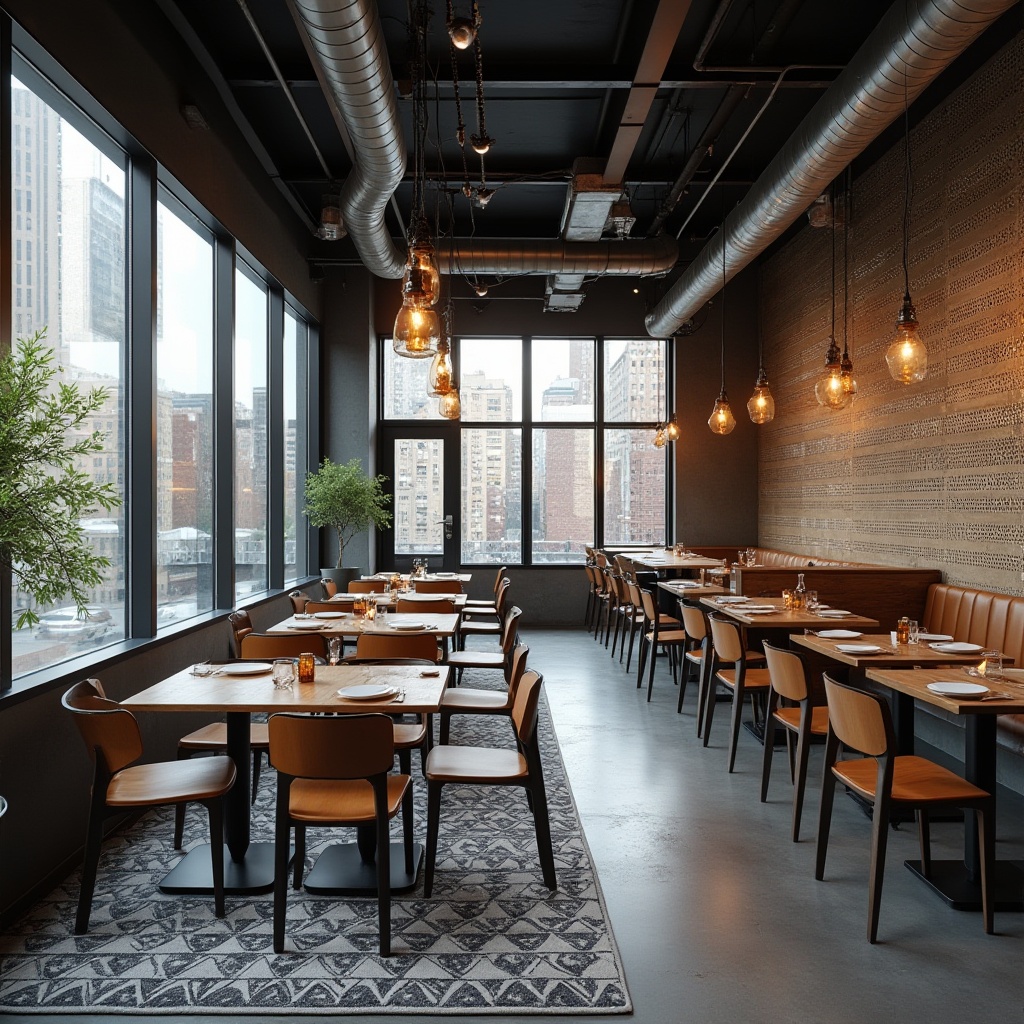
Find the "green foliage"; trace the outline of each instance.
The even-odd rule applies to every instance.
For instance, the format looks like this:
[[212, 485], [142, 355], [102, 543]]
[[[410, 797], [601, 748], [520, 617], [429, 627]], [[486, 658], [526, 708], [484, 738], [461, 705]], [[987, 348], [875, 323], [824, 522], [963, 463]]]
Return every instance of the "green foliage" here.
[[[17, 341], [14, 350], [0, 357], [0, 565], [10, 570], [20, 588], [26, 590], [38, 604], [50, 605], [70, 596], [84, 614], [88, 588], [100, 585], [109, 560], [92, 552], [80, 522], [100, 509], [111, 510], [122, 502], [112, 483], [99, 484], [75, 469], [75, 459], [103, 451], [104, 433], [77, 434], [82, 424], [105, 404], [107, 392], [99, 387], [82, 394], [76, 384], [53, 379], [64, 370], [54, 365], [53, 351], [41, 344], [45, 331]], [[20, 614], [18, 628], [39, 620], [31, 609]]]
[[307, 474], [305, 489], [305, 504], [304, 513], [313, 527], [327, 527], [336, 531], [339, 543], [338, 569], [342, 567], [345, 545], [357, 534], [372, 526], [383, 528], [390, 526], [392, 517], [386, 506], [392, 496], [383, 492], [382, 485], [389, 479], [385, 476], [368, 477], [359, 459], [353, 459], [343, 465], [335, 463], [325, 457], [317, 472]]

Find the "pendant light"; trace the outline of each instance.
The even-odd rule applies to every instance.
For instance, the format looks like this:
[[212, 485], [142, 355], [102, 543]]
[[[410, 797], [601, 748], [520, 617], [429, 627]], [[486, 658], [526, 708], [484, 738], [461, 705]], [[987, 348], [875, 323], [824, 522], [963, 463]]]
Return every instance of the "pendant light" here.
[[760, 327], [758, 327], [759, 372], [755, 382], [754, 391], [746, 405], [749, 417], [755, 425], [763, 425], [771, 422], [775, 414], [775, 402], [771, 392], [766, 372], [763, 365], [763, 348]]
[[681, 437], [681, 431], [676, 414], [674, 412], [665, 427], [666, 439], [671, 442], [676, 442]]
[[725, 299], [726, 277], [726, 245], [725, 220], [723, 216], [722, 231], [722, 275], [723, 283], [722, 287], [721, 316], [721, 389], [708, 422], [709, 427], [715, 434], [726, 435], [732, 432], [736, 425], [736, 421], [731, 409], [725, 387]]
[[450, 420], [458, 420], [461, 415], [461, 400], [456, 381], [451, 353], [453, 318], [454, 307], [450, 297], [444, 315], [443, 333], [438, 346], [438, 352], [429, 370], [429, 380], [430, 394], [439, 396], [438, 412], [441, 416]]
[[908, 258], [912, 180], [908, 102], [906, 98], [906, 75], [904, 75], [905, 103], [904, 117], [905, 139], [904, 209], [903, 226], [903, 268], [905, 289], [903, 300], [896, 324], [896, 334], [886, 352], [885, 358], [891, 377], [898, 382], [905, 384], [917, 383], [925, 379], [927, 372], [927, 348], [918, 333], [919, 323], [909, 290]]
[[850, 405], [854, 401], [858, 388], [857, 382], [853, 374], [853, 365], [848, 346], [849, 324], [849, 288], [848, 251], [850, 222], [852, 218], [852, 168], [848, 165], [846, 173], [846, 188], [844, 206], [844, 272], [843, 333], [844, 337], [843, 356], [841, 362], [841, 382], [843, 390], [849, 397]]
[[835, 339], [835, 321], [836, 317], [835, 286], [836, 251], [835, 187], [833, 182], [831, 193], [832, 227], [831, 277], [831, 329], [824, 369], [815, 386], [815, 397], [819, 405], [832, 410], [841, 410], [851, 402], [851, 395], [846, 392], [843, 386], [841, 353]]

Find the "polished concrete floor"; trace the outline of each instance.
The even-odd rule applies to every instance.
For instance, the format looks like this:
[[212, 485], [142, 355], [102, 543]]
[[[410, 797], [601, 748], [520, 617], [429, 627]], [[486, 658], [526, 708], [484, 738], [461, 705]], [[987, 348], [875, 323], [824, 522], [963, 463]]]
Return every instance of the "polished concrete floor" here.
[[[837, 797], [825, 882], [812, 878], [821, 748], [813, 750], [802, 843], [790, 842], [791, 791], [781, 749], [768, 804], [758, 802], [761, 748], [748, 732], [741, 735], [735, 774], [726, 773], [726, 715], [717, 716], [708, 749], [695, 737], [692, 687], [682, 715], [676, 715], [676, 694], [666, 666], [659, 661], [652, 703], [607, 652], [581, 631], [527, 632], [531, 666], [543, 672], [554, 724], [601, 881], [635, 1009], [633, 1018], [645, 1024], [778, 1024], [786, 1022], [957, 1024], [962, 1021], [1007, 1024], [1024, 1020], [1024, 914], [996, 914], [996, 936], [983, 934], [979, 914], [954, 912], [903, 868], [902, 861], [916, 856], [916, 831], [910, 826], [890, 833], [878, 945], [865, 941], [870, 821], [847, 798]], [[1000, 790], [998, 858], [1024, 860], [1024, 800]], [[962, 849], [962, 825], [933, 825], [934, 856], [954, 856]], [[10, 1016], [11, 1021], [39, 1021], [38, 1017]], [[367, 1024], [396, 1018], [369, 1015]], [[118, 1022], [142, 1019], [118, 1014]], [[466, 1022], [494, 1018], [459, 1017]]]

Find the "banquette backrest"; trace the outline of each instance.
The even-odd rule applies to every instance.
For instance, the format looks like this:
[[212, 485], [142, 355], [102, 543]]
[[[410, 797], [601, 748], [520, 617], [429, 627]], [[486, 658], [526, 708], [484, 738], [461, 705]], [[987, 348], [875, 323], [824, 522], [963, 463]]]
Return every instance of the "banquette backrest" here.
[[754, 551], [756, 563], [764, 566], [791, 567], [795, 568], [820, 566], [827, 567], [867, 567], [868, 564], [782, 551], [774, 549], [755, 547]]

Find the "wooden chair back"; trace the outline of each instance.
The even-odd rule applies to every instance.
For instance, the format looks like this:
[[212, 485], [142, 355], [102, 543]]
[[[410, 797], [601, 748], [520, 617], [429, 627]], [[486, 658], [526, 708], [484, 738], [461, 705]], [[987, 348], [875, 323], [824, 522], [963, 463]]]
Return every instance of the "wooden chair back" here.
[[399, 633], [389, 632], [387, 633], [363, 633], [357, 638], [356, 653], [357, 658], [392, 659], [424, 659], [436, 664], [439, 659], [437, 641], [433, 633], [416, 633], [404, 635]]
[[394, 732], [392, 720], [385, 714], [318, 716], [282, 713], [272, 715], [269, 720], [269, 760], [276, 770], [297, 778], [350, 780], [366, 778], [388, 772], [394, 762]]
[[497, 571], [492, 590], [496, 600], [500, 588], [501, 582], [507, 570], [507, 566], [501, 565]]
[[609, 563], [607, 556], [603, 551], [597, 550], [595, 553], [595, 563], [601, 570], [607, 567]]
[[112, 775], [136, 761], [143, 753], [141, 736], [137, 721], [131, 712], [105, 697], [102, 686], [98, 680], [86, 679], [75, 684], [62, 697], [62, 705], [74, 715], [74, 721], [92, 757], [98, 761], [101, 756], [107, 772]]
[[528, 646], [522, 644], [515, 647], [509, 665], [508, 674], [509, 694], [514, 704], [514, 698], [526, 669], [527, 659], [529, 652]]
[[385, 580], [370, 580], [354, 580], [350, 582], [347, 588], [347, 592], [352, 593], [385, 593]]
[[517, 606], [513, 606], [505, 616], [502, 624], [501, 643], [502, 652], [506, 657], [510, 656], [516, 644], [518, 636], [518, 623], [523, 611]]
[[239, 658], [250, 660], [264, 660], [276, 658], [288, 658], [297, 657], [303, 653], [309, 652], [322, 659], [327, 656], [327, 640], [322, 634], [315, 632], [275, 635], [254, 633], [243, 636], [240, 646]]
[[321, 578], [320, 583], [321, 585], [322, 595], [325, 600], [328, 600], [334, 596], [338, 591], [336, 583], [332, 580], [328, 578]]
[[228, 617], [228, 622], [231, 633], [231, 647], [234, 657], [240, 657], [240, 644], [243, 637], [253, 631], [253, 625], [248, 612], [243, 610], [231, 611]]
[[427, 580], [417, 579], [413, 581], [415, 593], [442, 594], [459, 594], [463, 593], [463, 586], [460, 580]]
[[435, 600], [411, 600], [399, 598], [396, 604], [396, 612], [401, 613], [420, 613], [453, 614], [456, 610], [454, 602], [449, 599], [439, 598]]
[[510, 590], [511, 582], [508, 577], [503, 577], [496, 596], [496, 608], [499, 618], [503, 618], [505, 613], [505, 608], [508, 598]]
[[306, 605], [304, 610], [308, 614], [314, 614], [318, 612], [350, 612], [353, 610], [354, 598], [349, 600], [335, 600], [323, 602], [309, 601]]
[[803, 660], [798, 653], [764, 642], [764, 647], [771, 684], [779, 695], [795, 702], [803, 702], [808, 698], [809, 692]]
[[658, 611], [654, 599], [654, 595], [649, 591], [642, 588], [637, 588], [641, 598], [641, 605], [645, 619], [645, 625], [652, 628], [657, 626], [658, 621]]
[[688, 638], [699, 644], [707, 636], [707, 626], [704, 614], [699, 608], [679, 602], [684, 630]]
[[532, 746], [534, 742], [538, 715], [538, 706], [543, 676], [534, 670], [525, 672], [518, 687], [512, 709], [512, 720], [518, 741], [525, 746]]
[[872, 757], [882, 757], [894, 747], [892, 722], [888, 706], [882, 696], [856, 689], [833, 679], [825, 672], [824, 682], [829, 712], [829, 728], [844, 746]]
[[295, 590], [289, 593], [289, 598], [292, 604], [294, 613], [302, 613], [310, 599], [302, 590]]
[[710, 614], [709, 620], [716, 659], [721, 662], [738, 662], [744, 659], [745, 654], [741, 629], [736, 622], [715, 614]]
[[638, 610], [643, 611], [643, 601], [640, 587], [634, 580], [626, 578], [626, 587], [629, 599], [629, 603]]

